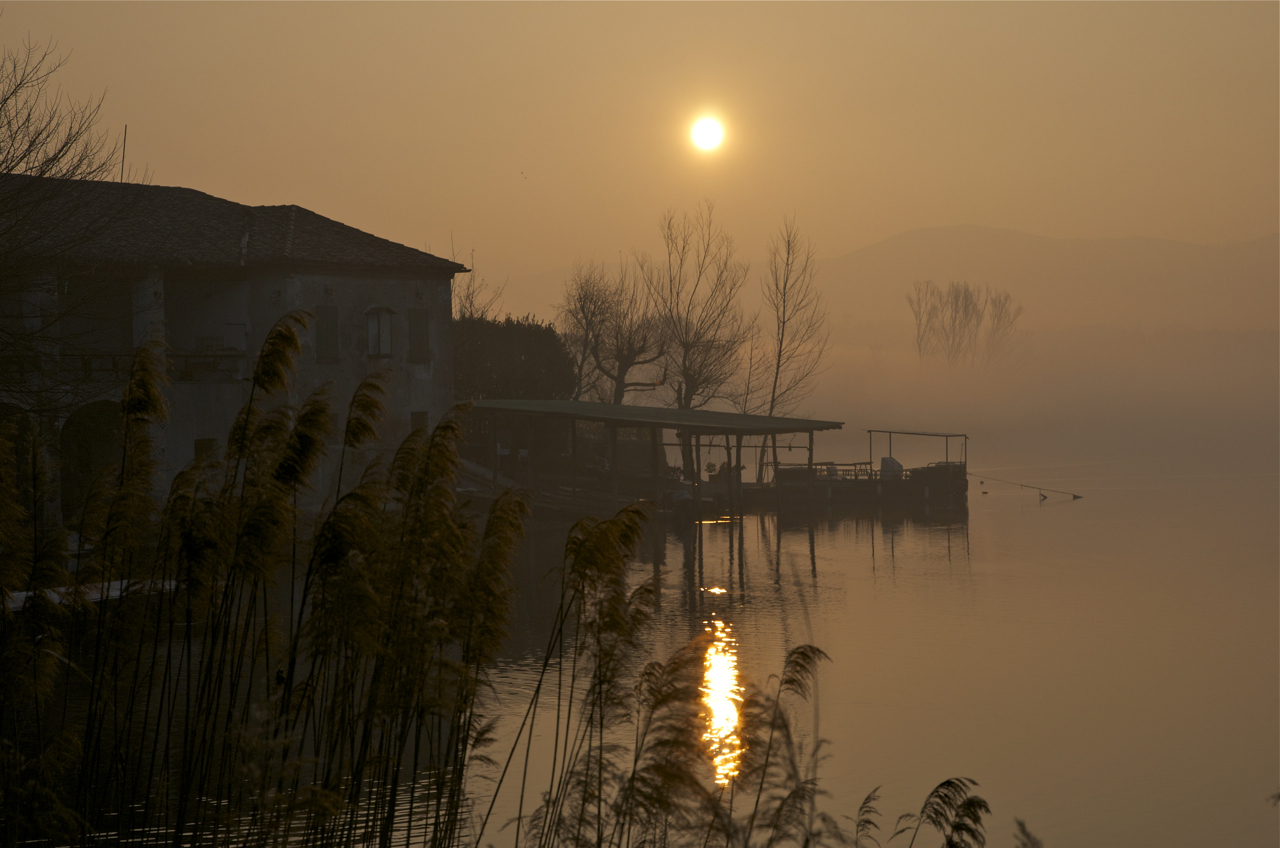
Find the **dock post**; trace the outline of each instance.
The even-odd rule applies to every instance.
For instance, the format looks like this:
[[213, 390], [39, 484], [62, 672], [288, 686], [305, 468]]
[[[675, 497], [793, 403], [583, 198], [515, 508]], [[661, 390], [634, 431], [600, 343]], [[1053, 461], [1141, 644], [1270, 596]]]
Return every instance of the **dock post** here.
[[577, 441], [577, 418], [570, 418], [570, 455], [571, 477], [571, 490], [574, 497], [578, 497], [577, 472], [578, 446]]
[[614, 503], [614, 507], [616, 507], [619, 495], [618, 478], [617, 426], [610, 426], [608, 431], [609, 433], [609, 457], [611, 476], [611, 492]]
[[814, 431], [809, 431], [808, 436], [808, 465], [810, 478], [812, 479], [813, 475], [814, 461]]
[[700, 434], [694, 434], [694, 469], [693, 492], [695, 504], [700, 518], [701, 512], [700, 484], [701, 482], [701, 451]]
[[661, 507], [662, 481], [660, 474], [659, 452], [660, 448], [660, 430], [656, 427], [650, 427], [651, 473], [654, 486], [654, 504], [655, 508]]
[[734, 515], [734, 502], [733, 481], [735, 470], [733, 460], [733, 456], [728, 434], [725, 434], [726, 465], [723, 469], [726, 485], [726, 503], [729, 509], [730, 516]]
[[743, 438], [742, 434], [735, 434], [735, 448], [736, 454], [733, 471], [735, 480], [738, 509], [740, 514], [744, 511], [742, 479], [740, 468], [742, 464], [742, 444]]
[[500, 464], [498, 433], [498, 417], [496, 412], [490, 416], [491, 428], [491, 439], [493, 464], [492, 469], [492, 482], [493, 492], [496, 496], [498, 490], [499, 470], [499, 462]]

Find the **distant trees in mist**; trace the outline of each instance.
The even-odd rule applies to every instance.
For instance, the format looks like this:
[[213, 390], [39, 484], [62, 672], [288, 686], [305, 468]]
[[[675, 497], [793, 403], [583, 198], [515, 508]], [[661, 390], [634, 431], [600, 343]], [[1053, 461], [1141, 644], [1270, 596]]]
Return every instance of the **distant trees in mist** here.
[[1007, 291], [972, 285], [966, 282], [952, 282], [944, 289], [930, 281], [916, 282], [906, 298], [915, 320], [915, 344], [919, 357], [944, 359], [950, 365], [973, 364], [989, 364], [1004, 357], [1013, 345], [1017, 334], [1017, 322], [1024, 310]]

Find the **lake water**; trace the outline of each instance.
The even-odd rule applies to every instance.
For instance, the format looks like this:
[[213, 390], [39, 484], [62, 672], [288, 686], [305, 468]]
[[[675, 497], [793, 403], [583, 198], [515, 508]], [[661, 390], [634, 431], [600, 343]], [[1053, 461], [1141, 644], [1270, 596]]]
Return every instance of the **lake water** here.
[[[759, 682], [778, 671], [787, 648], [810, 641], [831, 655], [818, 681], [818, 733], [832, 744], [820, 776], [828, 812], [851, 815], [868, 791], [881, 785], [882, 828], [919, 805], [931, 787], [947, 777], [971, 776], [992, 808], [987, 834], [993, 848], [1012, 845], [1015, 816], [1050, 846], [1277, 846], [1277, 812], [1268, 797], [1280, 790], [1280, 548], [1280, 502], [1276, 475], [1163, 477], [1062, 467], [989, 470], [991, 474], [1082, 494], [1081, 500], [1037, 494], [994, 482], [973, 486], [967, 515], [902, 518], [835, 515], [748, 516], [740, 523], [708, 523], [692, 528], [655, 528], [640, 552], [637, 577], [653, 576], [660, 589], [652, 652], [662, 658], [718, 619], [733, 628], [742, 673]], [[554, 609], [552, 593], [537, 578], [558, 563], [565, 528], [534, 526], [518, 568], [513, 644], [495, 680], [509, 735], [530, 690]], [[514, 814], [514, 799], [506, 797], [495, 816]]]

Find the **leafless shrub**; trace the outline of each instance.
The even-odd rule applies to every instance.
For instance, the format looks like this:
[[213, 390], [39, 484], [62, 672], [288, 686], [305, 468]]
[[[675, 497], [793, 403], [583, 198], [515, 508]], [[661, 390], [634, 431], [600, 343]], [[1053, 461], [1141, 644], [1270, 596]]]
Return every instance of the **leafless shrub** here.
[[1017, 334], [1015, 324], [1024, 311], [1008, 292], [954, 281], [945, 290], [928, 281], [916, 283], [907, 297], [915, 322], [915, 344], [920, 359], [930, 357], [943, 359], [950, 365], [973, 364], [987, 365], [1004, 357], [1013, 345]]

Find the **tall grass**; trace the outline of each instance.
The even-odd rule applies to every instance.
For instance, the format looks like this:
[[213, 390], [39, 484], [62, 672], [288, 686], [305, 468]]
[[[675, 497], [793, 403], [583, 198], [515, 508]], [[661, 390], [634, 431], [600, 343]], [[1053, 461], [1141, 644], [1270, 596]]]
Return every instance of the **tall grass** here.
[[[0, 432], [0, 845], [170, 844], [176, 846], [483, 845], [496, 838], [491, 799], [468, 791], [468, 774], [493, 736], [486, 681], [504, 638], [509, 604], [508, 572], [528, 508], [518, 495], [499, 495], [481, 520], [456, 500], [458, 416], [411, 434], [388, 459], [351, 469], [353, 452], [375, 439], [384, 390], [377, 375], [361, 385], [348, 405], [337, 457], [327, 457], [334, 403], [323, 388], [293, 406], [288, 386], [307, 316], [296, 312], [273, 327], [256, 363], [248, 401], [230, 424], [224, 452], [183, 468], [162, 500], [154, 497], [154, 429], [166, 420], [163, 355], [154, 346], [138, 350], [121, 405], [123, 444], [119, 465], [97, 479], [69, 547], [69, 535], [44, 508], [51, 498], [41, 421], [16, 416]], [[806, 699], [822, 652], [807, 645], [792, 651], [776, 681], [743, 691], [741, 771], [728, 787], [713, 786], [702, 736], [701, 675], [705, 645], [696, 643], [659, 662], [645, 654], [654, 591], [628, 572], [646, 520], [645, 507], [633, 505], [609, 520], [581, 520], [567, 538], [559, 605], [537, 686], [493, 794], [514, 785], [539, 797], [509, 831], [516, 846], [736, 846], [875, 842], [874, 792], [848, 827], [818, 810], [820, 745], [800, 743], [791, 727], [788, 704]], [[935, 831], [950, 845], [981, 845], [984, 805], [963, 781], [944, 783], [898, 830]], [[550, 721], [555, 741], [549, 763], [529, 757], [534, 729]], [[334, 491], [314, 492], [324, 462], [336, 464]], [[303, 512], [297, 504], [328, 495], [319, 513]]]

